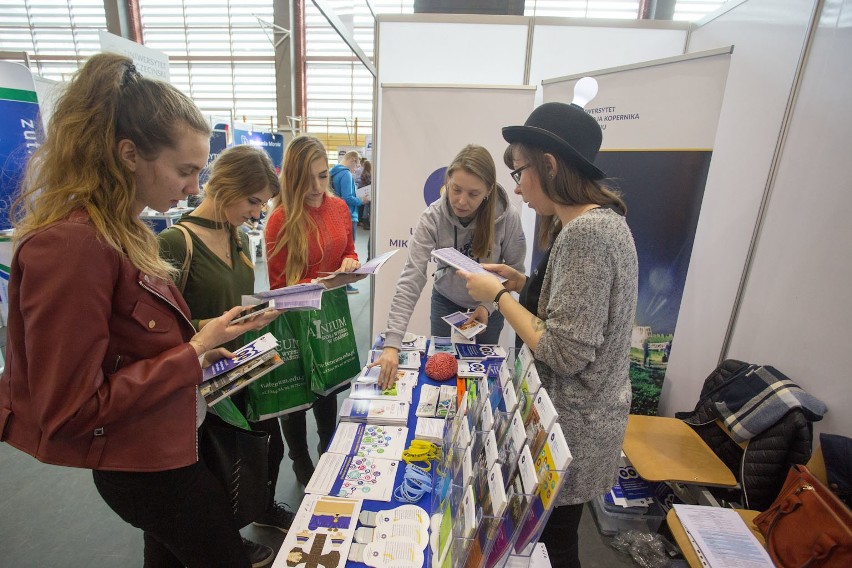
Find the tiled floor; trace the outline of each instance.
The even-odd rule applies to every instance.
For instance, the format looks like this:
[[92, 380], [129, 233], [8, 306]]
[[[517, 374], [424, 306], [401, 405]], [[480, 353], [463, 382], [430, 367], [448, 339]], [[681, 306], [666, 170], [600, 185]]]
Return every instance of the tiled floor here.
[[[104, 568], [142, 566], [142, 537], [140, 531], [123, 522], [103, 502], [95, 490], [90, 471], [45, 465], [5, 444], [0, 444], [0, 566], [11, 568]], [[584, 567], [591, 568], [632, 565], [632, 560], [609, 547], [609, 539], [599, 534], [590, 513], [586, 511], [580, 526], [581, 557]], [[361, 293], [349, 296], [359, 353], [366, 354], [370, 341], [370, 287], [369, 279], [356, 284]], [[289, 459], [284, 457], [277, 490], [277, 499], [297, 507], [303, 496], [301, 487], [296, 484]], [[245, 536], [277, 548], [284, 538], [278, 531], [249, 527], [243, 530]], [[366, 250], [367, 234], [359, 230], [356, 245], [363, 260]], [[309, 447], [316, 447], [316, 435], [312, 416], [309, 412]], [[267, 287], [264, 264], [258, 264], [258, 288]]]

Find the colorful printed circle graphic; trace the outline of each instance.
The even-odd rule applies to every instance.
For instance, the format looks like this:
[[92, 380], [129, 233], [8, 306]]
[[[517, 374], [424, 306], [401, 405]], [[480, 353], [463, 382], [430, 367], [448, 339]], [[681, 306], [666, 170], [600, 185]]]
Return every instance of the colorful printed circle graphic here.
[[443, 192], [445, 176], [447, 168], [445, 166], [437, 169], [428, 176], [424, 185], [423, 196], [424, 194], [424, 200], [427, 206], [438, 200], [441, 196]]

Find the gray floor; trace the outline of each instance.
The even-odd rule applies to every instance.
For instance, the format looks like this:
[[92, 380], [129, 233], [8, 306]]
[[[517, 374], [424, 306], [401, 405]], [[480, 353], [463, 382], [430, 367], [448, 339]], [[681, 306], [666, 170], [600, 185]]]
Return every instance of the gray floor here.
[[[90, 471], [45, 465], [5, 444], [0, 444], [0, 566], [11, 568], [38, 567], [42, 568], [129, 567], [142, 565], [142, 532], [125, 523], [102, 502], [94, 487]], [[591, 568], [633, 565], [632, 560], [608, 546], [611, 539], [599, 535], [590, 511], [585, 511], [580, 527], [581, 557], [584, 567]], [[371, 342], [369, 335], [370, 317], [370, 284], [368, 279], [356, 284], [361, 293], [350, 296], [350, 305], [360, 354], [365, 355]], [[277, 499], [297, 507], [303, 496], [301, 487], [296, 484], [289, 459], [285, 457], [278, 484]], [[244, 535], [277, 549], [284, 538], [278, 531], [251, 527], [243, 530]], [[362, 259], [366, 257], [367, 234], [360, 230], [356, 244]], [[266, 287], [265, 265], [258, 263], [258, 289]], [[315, 427], [309, 422], [309, 447], [316, 447]], [[308, 412], [309, 421], [314, 420]]]

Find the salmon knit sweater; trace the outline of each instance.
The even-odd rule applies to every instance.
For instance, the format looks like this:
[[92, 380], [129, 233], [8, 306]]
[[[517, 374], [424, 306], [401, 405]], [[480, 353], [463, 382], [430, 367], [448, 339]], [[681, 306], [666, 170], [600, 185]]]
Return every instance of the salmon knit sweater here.
[[[345, 202], [337, 197], [326, 195], [318, 208], [305, 205], [305, 210], [315, 222], [319, 235], [311, 235], [308, 240], [308, 264], [299, 282], [308, 282], [320, 276], [319, 272], [333, 272], [339, 268], [344, 258], [359, 259], [355, 250], [349, 209]], [[277, 235], [286, 219], [285, 212], [279, 206], [270, 215], [267, 221], [265, 231], [265, 240], [269, 255], [267, 260], [270, 289], [276, 289], [286, 286], [284, 272], [287, 256], [287, 247], [282, 248], [277, 254], [271, 255], [277, 241]]]

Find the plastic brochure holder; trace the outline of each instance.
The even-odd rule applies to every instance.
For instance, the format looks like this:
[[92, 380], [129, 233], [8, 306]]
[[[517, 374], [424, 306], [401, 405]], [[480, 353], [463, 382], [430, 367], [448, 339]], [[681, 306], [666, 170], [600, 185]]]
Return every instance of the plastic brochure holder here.
[[[561, 490], [567, 476], [568, 467], [561, 470], [545, 471], [540, 478], [539, 488], [531, 503], [526, 519], [515, 538], [510, 557], [513, 565], [528, 565], [537, 543], [552, 512], [555, 505], [555, 498]], [[542, 491], [549, 491], [553, 496], [553, 500], [548, 508], [543, 508], [542, 497]], [[517, 560], [521, 564], [514, 564]]]
[[[518, 557], [514, 552], [514, 546], [519, 535], [529, 516], [532, 504], [536, 496], [535, 493], [520, 493], [510, 489], [507, 495], [508, 504], [493, 533], [491, 546], [485, 563], [481, 565], [487, 568], [504, 567], [512, 556]], [[532, 554], [533, 545], [529, 549]]]

